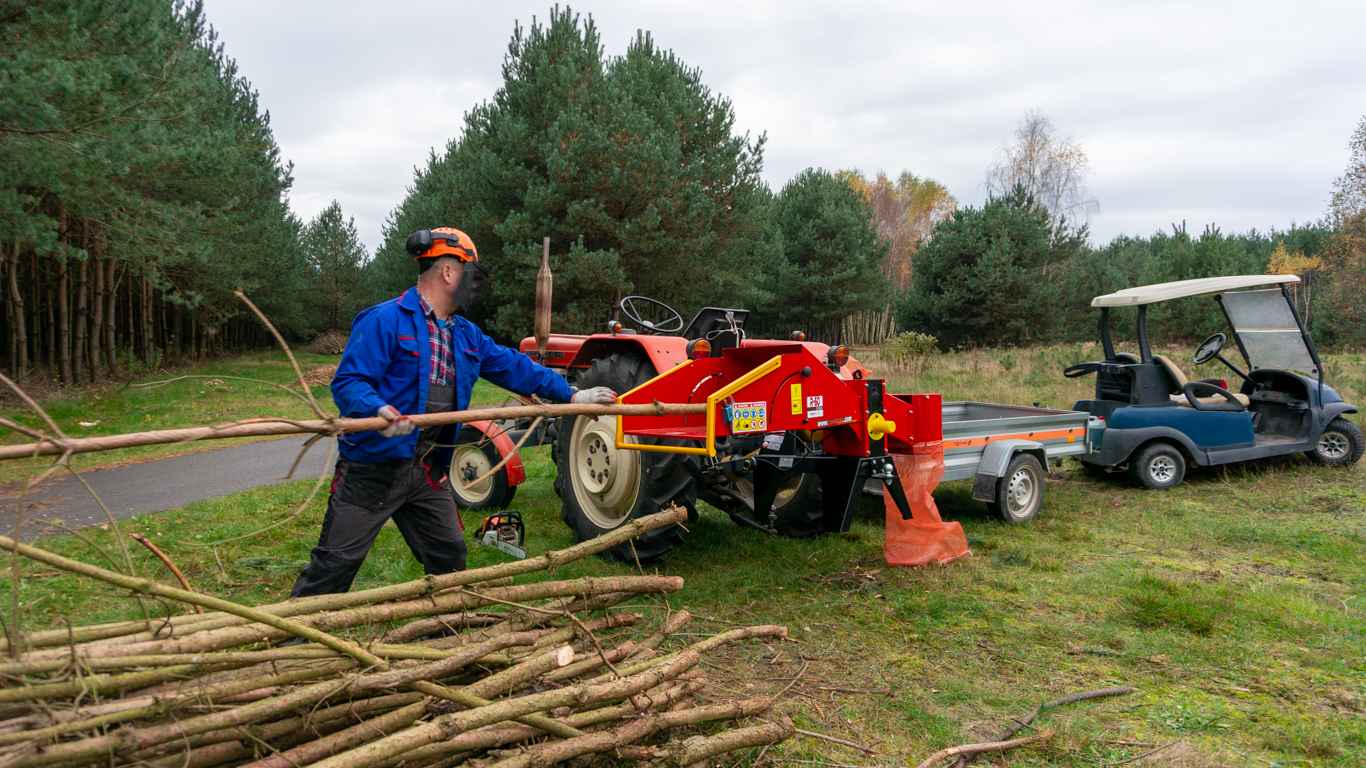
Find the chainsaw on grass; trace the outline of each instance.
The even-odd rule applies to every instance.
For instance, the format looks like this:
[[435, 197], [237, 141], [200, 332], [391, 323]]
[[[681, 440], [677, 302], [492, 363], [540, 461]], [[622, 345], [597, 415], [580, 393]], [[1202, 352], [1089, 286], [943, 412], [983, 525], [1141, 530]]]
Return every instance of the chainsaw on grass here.
[[475, 543], [497, 549], [517, 559], [524, 559], [528, 556], [525, 547], [525, 526], [521, 515], [514, 511], [501, 511], [485, 517], [476, 532]]

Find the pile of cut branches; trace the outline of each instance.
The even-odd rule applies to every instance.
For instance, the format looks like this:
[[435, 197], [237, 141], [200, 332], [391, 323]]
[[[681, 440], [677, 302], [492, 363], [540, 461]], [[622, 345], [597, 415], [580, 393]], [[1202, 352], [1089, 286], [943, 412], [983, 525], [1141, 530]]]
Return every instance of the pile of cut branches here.
[[[772, 697], [718, 699], [702, 677], [701, 658], [728, 643], [786, 638], [783, 626], [743, 627], [682, 643], [677, 635], [692, 617], [661, 600], [636, 613], [625, 603], [678, 591], [683, 579], [655, 574], [555, 580], [555, 567], [615, 547], [646, 531], [681, 522], [686, 513], [677, 508], [630, 523], [604, 537], [529, 559], [345, 594], [310, 597], [251, 607], [75, 561], [0, 536], [0, 546], [22, 557], [124, 588], [141, 600], [179, 603], [206, 610], [143, 620], [52, 629], [6, 638], [0, 679], [0, 766], [136, 765], [189, 768], [225, 765], [359, 767], [477, 765], [502, 768], [546, 766], [597, 753], [662, 765], [693, 765], [720, 754], [781, 741], [793, 732], [790, 722], [772, 711]], [[514, 582], [514, 577], [535, 573], [543, 579]]]

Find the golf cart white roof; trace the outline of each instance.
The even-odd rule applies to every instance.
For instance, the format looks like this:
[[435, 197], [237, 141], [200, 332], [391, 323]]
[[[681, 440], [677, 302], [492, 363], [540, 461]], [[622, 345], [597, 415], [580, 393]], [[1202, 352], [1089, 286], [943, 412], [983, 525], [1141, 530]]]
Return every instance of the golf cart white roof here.
[[1129, 288], [1093, 298], [1091, 307], [1113, 307], [1136, 306], [1195, 296], [1256, 287], [1300, 282], [1299, 277], [1292, 275], [1242, 275], [1192, 279]]

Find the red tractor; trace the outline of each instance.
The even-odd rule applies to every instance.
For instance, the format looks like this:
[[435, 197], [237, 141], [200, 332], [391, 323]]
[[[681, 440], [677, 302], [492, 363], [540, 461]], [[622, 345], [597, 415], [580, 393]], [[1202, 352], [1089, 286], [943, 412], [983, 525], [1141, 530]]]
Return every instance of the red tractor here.
[[[697, 455], [680, 452], [618, 449], [616, 417], [570, 417], [540, 422], [524, 445], [552, 444], [557, 471], [555, 488], [562, 501], [562, 518], [580, 541], [593, 538], [636, 518], [678, 503], [695, 518], [699, 498], [728, 513], [735, 522], [785, 536], [806, 537], [829, 531], [821, 501], [821, 480], [816, 474], [797, 471], [764, 475], [763, 503], [771, 490], [774, 499], [764, 515], [756, 515], [755, 462], [706, 462]], [[803, 346], [842, 379], [863, 378], [868, 372], [849, 356], [847, 348], [806, 341], [799, 331], [786, 340], [756, 340], [746, 337], [747, 310], [706, 307], [686, 323], [678, 311], [658, 300], [629, 295], [619, 303], [620, 319], [609, 322], [607, 332], [588, 335], [550, 334], [542, 357], [535, 338], [523, 339], [521, 350], [546, 365], [562, 370], [575, 387], [607, 386], [623, 394], [688, 360], [719, 356], [726, 349]], [[466, 427], [450, 471], [459, 504], [474, 508], [506, 507], [525, 474], [515, 456], [500, 473], [469, 490], [460, 486], [486, 473], [532, 427], [531, 422]], [[666, 529], [647, 534], [617, 556], [650, 559], [661, 556], [679, 542], [679, 530]], [[638, 443], [681, 446], [686, 441], [640, 436]], [[810, 436], [790, 431], [785, 439], [799, 443]], [[803, 445], [787, 446], [799, 454]]]

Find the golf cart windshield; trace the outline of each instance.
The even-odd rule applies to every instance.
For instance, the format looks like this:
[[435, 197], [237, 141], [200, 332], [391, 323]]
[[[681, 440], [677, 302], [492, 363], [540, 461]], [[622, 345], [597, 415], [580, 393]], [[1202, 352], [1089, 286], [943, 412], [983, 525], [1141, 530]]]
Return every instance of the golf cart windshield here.
[[1242, 351], [1251, 369], [1277, 369], [1298, 371], [1317, 377], [1321, 375], [1306, 342], [1304, 334], [1283, 292], [1278, 288], [1228, 292], [1219, 295]]

